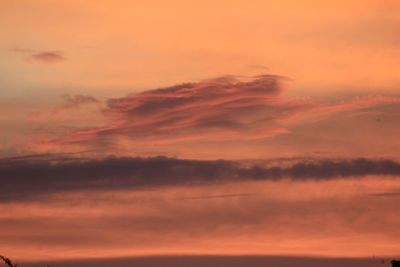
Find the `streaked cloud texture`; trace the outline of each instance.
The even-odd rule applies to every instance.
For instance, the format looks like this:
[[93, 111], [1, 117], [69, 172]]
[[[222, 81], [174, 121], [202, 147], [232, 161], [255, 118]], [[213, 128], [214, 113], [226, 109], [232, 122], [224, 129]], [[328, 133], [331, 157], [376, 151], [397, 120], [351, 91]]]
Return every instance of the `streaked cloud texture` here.
[[[362, 257], [377, 255], [381, 257], [391, 257], [397, 253], [399, 217], [396, 196], [375, 196], [386, 192], [400, 192], [400, 182], [398, 177], [392, 175], [380, 176], [375, 175], [325, 179], [304, 179], [244, 180], [233, 182], [202, 183], [187, 185], [187, 182], [173, 183], [166, 180], [163, 187], [130, 187], [129, 183], [117, 190], [115, 184], [123, 184], [123, 180], [114, 175], [114, 188], [103, 187], [100, 191], [102, 185], [109, 183], [107, 179], [89, 180], [96, 190], [91, 190], [90, 182], [84, 185], [75, 179], [61, 183], [64, 190], [57, 190], [51, 182], [40, 190], [28, 184], [37, 195], [28, 201], [2, 201], [0, 205], [5, 212], [0, 215], [0, 232], [4, 241], [0, 247], [4, 253], [26, 259], [42, 261], [99, 257], [104, 258], [168, 254], [200, 254], [241, 255], [245, 254], [272, 255], [292, 255]], [[162, 177], [169, 178], [161, 175], [148, 177], [151, 183]], [[42, 191], [53, 187], [53, 194], [49, 195]], [[76, 185], [73, 192], [67, 184], [79, 184], [80, 190]], [[184, 176], [182, 182], [187, 178], [193, 180], [192, 176]], [[20, 183], [21, 193], [25, 184]], [[40, 184], [40, 179], [34, 179]]]
[[[339, 117], [357, 117], [364, 114], [369, 115], [383, 113], [378, 109], [390, 105], [399, 107], [400, 97], [387, 95], [369, 95], [352, 97], [348, 99], [337, 100], [333, 102], [311, 97], [288, 97], [282, 86], [284, 78], [271, 75], [263, 75], [254, 77], [225, 76], [195, 83], [185, 83], [174, 86], [145, 91], [118, 98], [107, 99], [101, 113], [90, 114], [102, 127], [92, 127], [71, 125], [75, 130], [68, 129], [61, 134], [63, 136], [44, 139], [40, 142], [49, 147], [72, 147], [76, 145], [81, 148], [102, 149], [107, 150], [136, 147], [143, 147], [154, 144], [161, 145], [203, 142], [241, 142], [263, 140], [278, 136], [296, 134], [291, 129], [299, 125], [314, 124], [332, 121]], [[74, 96], [65, 96], [65, 103], [53, 109], [51, 119], [63, 121], [74, 118], [64, 113], [69, 109], [74, 109], [87, 104], [100, 104], [99, 100], [92, 96], [79, 94]], [[44, 113], [31, 113], [30, 118], [34, 120], [44, 116]]]

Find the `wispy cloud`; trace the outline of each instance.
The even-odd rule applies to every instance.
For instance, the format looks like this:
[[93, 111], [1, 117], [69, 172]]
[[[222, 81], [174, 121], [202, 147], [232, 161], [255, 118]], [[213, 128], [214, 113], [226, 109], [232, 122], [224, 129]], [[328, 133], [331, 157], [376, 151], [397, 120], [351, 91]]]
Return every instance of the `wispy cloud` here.
[[17, 53], [28, 55], [29, 59], [40, 62], [45, 63], [55, 63], [63, 61], [67, 60], [66, 59], [66, 58], [61, 51], [37, 51], [30, 49], [16, 46], [11, 48], [11, 51]]
[[384, 193], [380, 193], [370, 194], [371, 196], [382, 197], [400, 197], [400, 192], [382, 192]]
[[30, 53], [34, 52], [33, 50], [20, 47], [16, 46], [15, 46], [11, 48], [11, 52], [12, 51], [16, 53]]
[[37, 53], [31, 55], [31, 58], [37, 61], [47, 63], [54, 63], [66, 60], [66, 59], [62, 54], [61, 52], [55, 51], [47, 51], [43, 52]]
[[95, 103], [99, 103], [99, 100], [98, 100], [94, 97], [90, 95], [84, 94], [86, 95], [80, 94], [76, 94], [78, 95], [64, 95], [63, 97], [65, 101], [65, 104], [62, 106], [65, 108], [76, 108], [82, 105], [87, 104]]
[[[86, 94], [80, 94], [72, 95], [68, 94], [62, 96], [62, 103], [56, 105], [52, 110], [47, 112], [41, 111], [32, 112], [28, 114], [27, 119], [31, 121], [40, 122], [54, 120], [66, 121], [67, 120], [79, 120], [88, 119], [89, 116], [86, 114], [76, 112], [84, 106], [92, 106], [100, 103], [100, 101], [94, 97], [90, 95]], [[90, 117], [93, 120], [95, 117], [92, 113]]]
[[314, 101], [306, 98], [282, 98], [281, 77], [269, 75], [264, 75], [254, 78], [244, 79], [233, 76], [228, 76], [196, 83], [190, 83], [164, 88], [152, 90], [108, 100], [104, 113], [112, 122], [102, 128], [83, 129], [58, 141], [65, 143], [79, 143], [94, 144], [108, 138], [114, 138], [122, 136], [132, 140], [140, 140], [140, 142], [167, 143], [182, 141], [208, 139], [206, 140], [250, 139], [270, 137], [288, 131], [281, 125], [278, 120], [287, 119], [302, 111], [307, 110], [315, 106]]
[[[165, 144], [179, 142], [202, 141], [250, 140], [268, 138], [290, 132], [291, 126], [307, 121], [323, 120], [330, 116], [344, 112], [359, 112], [363, 109], [391, 103], [400, 103], [400, 97], [373, 95], [356, 97], [331, 103], [327, 103], [319, 99], [307, 97], [286, 97], [282, 85], [282, 77], [271, 75], [263, 75], [255, 77], [247, 77], [227, 76], [195, 83], [187, 83], [175, 86], [146, 91], [108, 100], [103, 110], [105, 118], [103, 127], [87, 127], [47, 142], [58, 145], [100, 146], [104, 148], [115, 148], [126, 145]], [[81, 97], [68, 99], [71, 105], [83, 100], [92, 102], [96, 99]]]

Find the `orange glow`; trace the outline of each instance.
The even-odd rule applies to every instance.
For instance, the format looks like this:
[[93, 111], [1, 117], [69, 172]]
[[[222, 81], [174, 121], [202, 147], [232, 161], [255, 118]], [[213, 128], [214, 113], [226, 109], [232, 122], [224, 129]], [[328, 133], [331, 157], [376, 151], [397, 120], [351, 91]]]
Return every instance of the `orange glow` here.
[[[55, 195], [50, 198], [30, 203], [1, 204], [1, 209], [8, 212], [1, 214], [1, 235], [5, 237], [1, 250], [13, 255], [23, 255], [22, 260], [43, 260], [100, 257], [115, 257], [168, 254], [238, 254], [293, 255], [357, 257], [368, 257], [372, 255], [388, 256], [398, 254], [398, 236], [392, 234], [397, 227], [400, 219], [397, 210], [397, 195], [384, 194], [400, 188], [399, 179], [388, 177], [383, 179], [374, 176], [363, 179], [295, 182], [291, 181], [238, 183], [197, 187], [177, 187], [164, 190], [148, 191], [124, 191], [96, 193], [79, 193]], [[16, 233], [12, 237], [6, 233]], [[8, 223], [17, 220], [18, 224]]]
[[[400, 158], [400, 67], [400, 0], [284, 0], [278, 1], [256, 0], [149, 1], [107, 0], [88, 1], [74, 0], [0, 0], [0, 172], [0, 252], [23, 261], [121, 257], [166, 254], [284, 255], [346, 257], [398, 256], [400, 217], [398, 207], [400, 184], [396, 165]], [[274, 162], [280, 168], [294, 161], [306, 164], [312, 161], [356, 160], [361, 158], [381, 160], [378, 171], [346, 176], [331, 167], [308, 179], [290, 176], [259, 179], [262, 168], [251, 169], [253, 176], [244, 178], [243, 168], [229, 173], [228, 183], [212, 180], [220, 163], [250, 165], [256, 162]], [[95, 179], [81, 166], [101, 164], [101, 159], [115, 156], [116, 167], [122, 161], [134, 162], [143, 173], [129, 168]], [[178, 177], [158, 173], [160, 166], [140, 165], [158, 155], [179, 162], [171, 168]], [[201, 174], [189, 171], [183, 161], [206, 166]], [[106, 190], [100, 186], [110, 181], [119, 185]], [[96, 169], [95, 174], [107, 173], [105, 169]]]

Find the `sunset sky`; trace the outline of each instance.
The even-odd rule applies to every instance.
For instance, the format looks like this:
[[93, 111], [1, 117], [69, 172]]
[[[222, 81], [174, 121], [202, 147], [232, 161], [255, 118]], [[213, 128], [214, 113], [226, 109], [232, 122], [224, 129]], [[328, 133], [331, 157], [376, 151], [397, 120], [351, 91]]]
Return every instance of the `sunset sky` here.
[[389, 266], [389, 259], [400, 257], [400, 2], [396, 0], [297, 0], [132, 1], [124, 0], [0, 0], [0, 253], [26, 266], [41, 266], [48, 263], [55, 267], [88, 266], [293, 266]]

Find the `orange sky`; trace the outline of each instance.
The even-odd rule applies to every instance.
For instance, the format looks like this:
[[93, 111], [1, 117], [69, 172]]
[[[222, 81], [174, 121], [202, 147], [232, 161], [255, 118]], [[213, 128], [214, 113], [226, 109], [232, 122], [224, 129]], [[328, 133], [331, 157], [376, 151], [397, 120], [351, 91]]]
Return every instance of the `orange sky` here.
[[[277, 1], [245, 0], [161, 1], [0, 0], [0, 177], [5, 185], [0, 198], [0, 239], [4, 241], [0, 252], [23, 261], [122, 257], [164, 254], [241, 254], [349, 257], [391, 256], [397, 254], [399, 211], [396, 205], [400, 190], [398, 165], [400, 146], [400, 67], [400, 2], [395, 0]], [[259, 161], [273, 161], [275, 167], [288, 168], [294, 164], [316, 162], [322, 166], [319, 174], [306, 178], [290, 173], [260, 181], [239, 169], [210, 182], [205, 173], [191, 172], [183, 159], [206, 160], [203, 164], [220, 165], [219, 159], [259, 167]], [[83, 161], [82, 166], [107, 162], [109, 156], [117, 156], [116, 163], [162, 156], [183, 161], [177, 168], [177, 177], [157, 173], [162, 186], [144, 182], [153, 179], [146, 173], [121, 181], [119, 175], [97, 178], [99, 171], [83, 175], [81, 167], [69, 161]], [[370, 159], [365, 172], [353, 171], [353, 165], [329, 176], [332, 171], [323, 162], [353, 162], [360, 158]], [[109, 182], [111, 186], [108, 191], [98, 186]], [[32, 185], [36, 183], [46, 190], [41, 191]], [[48, 176], [61, 181], [53, 184]], [[142, 188], [129, 183], [142, 183]], [[183, 176], [189, 184], [181, 182]]]
[[384, 178], [371, 176], [364, 179], [295, 182], [287, 180], [276, 182], [257, 182], [193, 187], [174, 187], [162, 190], [89, 192], [61, 194], [28, 202], [1, 204], [1, 209], [6, 212], [1, 215], [1, 234], [3, 241], [1, 250], [19, 260], [30, 260], [47, 261], [65, 259], [100, 258], [171, 254], [263, 255], [317, 256], [340, 257], [391, 257], [398, 254], [399, 220], [397, 200], [400, 194], [383, 194], [400, 186], [398, 179], [391, 177]]

